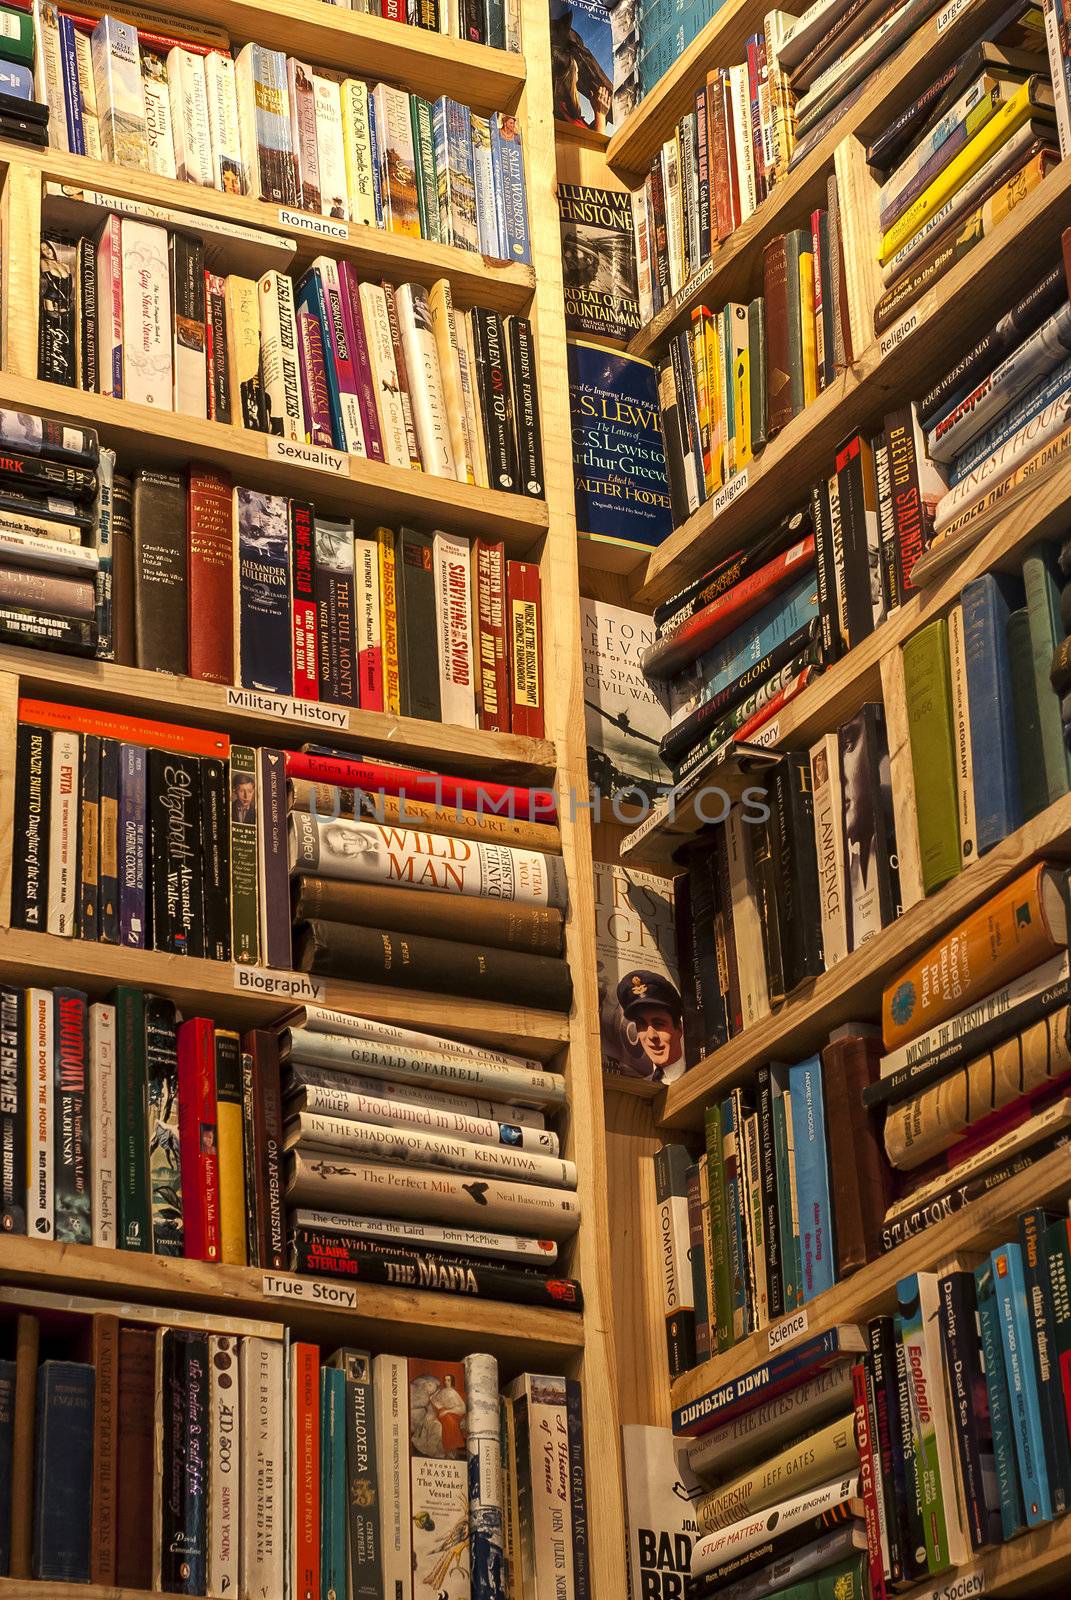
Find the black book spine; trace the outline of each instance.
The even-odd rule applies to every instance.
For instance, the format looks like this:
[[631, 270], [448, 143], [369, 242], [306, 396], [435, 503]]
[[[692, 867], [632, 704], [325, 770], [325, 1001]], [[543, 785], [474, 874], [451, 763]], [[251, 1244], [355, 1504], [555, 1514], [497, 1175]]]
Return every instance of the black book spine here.
[[82, 391], [95, 392], [97, 387], [98, 359], [98, 325], [96, 248], [92, 238], [83, 237], [78, 240], [78, 289], [80, 300], [79, 339], [79, 382]]
[[904, 1344], [893, 1323], [892, 1341], [893, 1369], [895, 1384], [895, 1402], [890, 1412], [893, 1431], [892, 1446], [903, 1467], [903, 1504], [907, 1533], [904, 1549], [905, 1571], [925, 1574], [927, 1566], [923, 1505], [914, 1445], [911, 1387]]
[[332, 594], [334, 575], [328, 568], [316, 562], [314, 557], [313, 585], [316, 619], [318, 695], [321, 700], [335, 704], [341, 703], [341, 694], [338, 655], [338, 642], [332, 623]]
[[166, 1593], [194, 1596], [204, 1594], [206, 1583], [208, 1364], [207, 1338], [202, 1334], [167, 1328], [162, 1335], [161, 1375], [162, 1383], [162, 1415], [161, 1586]]
[[689, 875], [692, 915], [692, 941], [695, 967], [699, 984], [703, 1032], [697, 1043], [697, 1057], [712, 1052], [729, 1040], [728, 1012], [716, 957], [716, 933], [717, 901], [713, 853], [707, 848], [695, 857]]
[[201, 791], [202, 885], [203, 895], [204, 953], [209, 959], [227, 961], [230, 957], [230, 917], [229, 886], [230, 880], [227, 764], [218, 758], [206, 757], [200, 761]]
[[464, 37], [471, 43], [482, 44], [486, 42], [485, 20], [483, 10], [482, 0], [463, 0], [462, 6], [463, 16]]
[[777, 1199], [777, 1177], [775, 1164], [772, 1091], [768, 1066], [762, 1066], [757, 1075], [757, 1122], [760, 1145], [760, 1175], [767, 1287], [770, 1320], [775, 1321], [785, 1313], [781, 1243]]
[[184, 1235], [179, 1144], [177, 1010], [172, 1000], [147, 993], [144, 1006], [144, 1037], [148, 1142], [148, 1175], [151, 1251], [158, 1256], [181, 1257], [184, 1252]]
[[248, 1264], [255, 1267], [268, 1264], [261, 1259], [261, 1221], [258, 1208], [256, 1135], [255, 1128], [255, 1079], [253, 1055], [244, 1049], [241, 1053], [241, 1073], [242, 1091], [244, 1178], [246, 1202], [246, 1242]]
[[92, 1243], [90, 1211], [90, 1127], [88, 1111], [88, 1002], [85, 993], [59, 987], [53, 993], [54, 1064], [54, 1124], [53, 1137], [55, 1238], [61, 1243]]
[[44, 496], [57, 495], [84, 501], [96, 501], [98, 489], [97, 470], [85, 466], [55, 461], [28, 454], [21, 454], [3, 447], [0, 451], [0, 480], [7, 484], [26, 486]]
[[120, 941], [119, 902], [118, 830], [120, 744], [117, 740], [103, 737], [100, 742], [99, 827], [98, 936], [101, 942], [117, 945]]
[[286, 778], [284, 757], [281, 751], [262, 749], [258, 753], [260, 808], [258, 837], [262, 851], [260, 879], [258, 887], [261, 906], [262, 959], [265, 966], [288, 971], [292, 964], [290, 895], [287, 832]]
[[874, 1318], [868, 1325], [868, 1368], [874, 1404], [875, 1430], [882, 1474], [886, 1512], [887, 1532], [891, 1550], [894, 1527], [902, 1575], [925, 1576], [924, 1550], [921, 1569], [911, 1543], [902, 1434], [897, 1409], [895, 1326], [890, 1316]]
[[222, 279], [213, 279], [210, 284], [206, 283], [207, 294], [206, 309], [208, 346], [210, 353], [208, 380], [210, 388], [210, 416], [216, 421], [228, 425], [232, 423], [227, 347], [227, 323], [226, 302]]
[[451, 1255], [402, 1246], [383, 1248], [375, 1241], [298, 1228], [291, 1231], [290, 1260], [293, 1271], [344, 1277], [357, 1281], [441, 1292], [457, 1296], [500, 1299], [514, 1303], [577, 1311], [583, 1308], [580, 1286], [571, 1280], [551, 1278], [539, 1272], [503, 1266], [465, 1255]]
[[352, 1351], [347, 1358], [346, 1377], [346, 1443], [350, 1569], [353, 1579], [352, 1600], [378, 1600], [383, 1593], [382, 1548], [377, 1501], [379, 1492], [374, 1389], [369, 1358], [361, 1353]]
[[1, 606], [0, 611], [0, 642], [21, 646], [30, 646], [52, 652], [85, 657], [92, 656], [96, 651], [97, 632], [95, 623], [85, 620], [75, 620], [44, 614], [25, 606]]
[[100, 748], [102, 742], [97, 735], [81, 735], [80, 788], [79, 905], [78, 914], [79, 938], [95, 941], [99, 938]]
[[200, 771], [197, 758], [150, 749], [148, 765], [150, 835], [151, 839], [152, 921], [153, 949], [173, 954], [199, 956], [204, 954], [201, 867]]
[[11, 915], [13, 927], [29, 930], [47, 931], [48, 900], [51, 768], [51, 735], [48, 730], [21, 724], [18, 729], [14, 810], [14, 837]]
[[441, 698], [436, 633], [436, 587], [432, 536], [402, 527], [396, 541], [395, 567], [398, 621], [400, 700], [401, 714], [437, 721], [441, 720]]
[[658, 392], [662, 418], [662, 428], [674, 526], [687, 518], [689, 509], [684, 463], [683, 422], [680, 414], [681, 399], [677, 389], [674, 365], [671, 355], [665, 355], [658, 366]]
[[705, 497], [705, 473], [700, 435], [697, 394], [690, 336], [685, 329], [677, 337], [675, 345], [679, 361], [679, 379], [678, 396], [684, 400], [683, 413], [687, 426], [686, 444], [693, 461], [697, 488], [697, 496], [701, 502]]
[[[984, 1486], [994, 1481], [996, 1472], [985, 1375], [982, 1362], [975, 1286], [972, 1272], [953, 1271], [940, 1279], [940, 1333], [944, 1352], [953, 1431], [959, 1460], [960, 1482], [968, 1518], [967, 1534], [974, 1551], [1003, 1541], [999, 1504], [989, 1506]], [[1058, 1396], [1060, 1429], [1064, 1432], [1062, 1398]]]
[[869, 552], [867, 536], [864, 481], [863, 440], [856, 434], [837, 454], [837, 471], [843, 550], [843, 563], [849, 647], [853, 648], [874, 630]]
[[762, 930], [763, 947], [770, 1002], [777, 1003], [787, 994], [784, 953], [784, 932], [781, 908], [778, 903], [776, 866], [773, 843], [777, 826], [773, 806], [766, 821], [756, 821], [749, 830]]
[[77, 290], [77, 245], [75, 241], [53, 233], [43, 232], [40, 239], [40, 272], [38, 350], [38, 379], [71, 387], [77, 387], [77, 360], [75, 302]]
[[704, 1038], [702, 995], [698, 977], [695, 950], [693, 942], [692, 879], [690, 874], [682, 873], [674, 882], [674, 913], [679, 976], [682, 1000], [685, 1062], [688, 1067], [694, 1066], [703, 1052]]
[[892, 1444], [889, 1426], [888, 1397], [884, 1384], [885, 1370], [880, 1351], [875, 1355], [875, 1327], [871, 1323], [868, 1327], [868, 1347], [863, 1356], [868, 1408], [872, 1422], [869, 1441], [873, 1452], [872, 1468], [881, 1486], [879, 1501], [883, 1548], [888, 1557], [890, 1583], [898, 1584], [904, 1576], [892, 1460]]
[[882, 1251], [889, 1251], [948, 1216], [957, 1212], [1038, 1163], [1055, 1150], [1066, 1148], [1071, 1142], [1071, 1134], [1064, 1131], [1031, 1146], [974, 1179], [954, 1186], [943, 1194], [923, 1202], [909, 1213], [903, 1213], [882, 1227], [880, 1241]]
[[820, 908], [817, 890], [818, 875], [809, 759], [804, 754], [790, 753], [779, 762], [774, 774], [774, 817], [776, 821], [775, 851], [778, 859], [777, 895], [785, 934], [784, 956], [786, 989], [789, 993], [806, 978], [818, 976], [824, 969], [821, 948]]
[[576, 1379], [567, 1378], [566, 1383], [566, 1409], [569, 1457], [570, 1516], [569, 1526], [573, 1552], [574, 1600], [590, 1600], [590, 1549], [588, 1532], [586, 1466], [584, 1446], [582, 1396], [581, 1385]]
[[46, 1360], [38, 1367], [35, 1418], [32, 1577], [45, 1583], [89, 1583], [92, 1511], [95, 1373], [90, 1365], [59, 1360]]
[[26, 1231], [26, 1113], [24, 999], [22, 990], [4, 986], [0, 991], [0, 1233], [25, 1235]]
[[498, 313], [477, 306], [472, 312], [479, 389], [485, 427], [490, 488], [512, 492], [517, 486], [517, 464], [503, 323]]
[[1027, 1302], [1027, 1312], [1033, 1335], [1033, 1357], [1038, 1383], [1042, 1430], [1054, 1516], [1066, 1513], [1071, 1500], [1071, 1454], [1052, 1310], [1047, 1293], [1047, 1269], [1043, 1235], [1050, 1223], [1061, 1220], [1057, 1214], [1050, 1215], [1039, 1205], [1019, 1216], [1019, 1229]]
[[531, 323], [526, 317], [514, 316], [509, 319], [509, 361], [512, 384], [512, 398], [517, 448], [520, 491], [531, 497], [543, 498], [545, 487], [538, 390], [534, 360]]
[[337, 675], [337, 691], [333, 697], [338, 704], [356, 707], [359, 703], [359, 695], [356, 655], [355, 610], [355, 585], [352, 564], [346, 571], [329, 573], [329, 625], [332, 631], [332, 669]]
[[867, 723], [867, 740], [870, 768], [869, 774], [870, 792], [880, 801], [876, 810], [877, 824], [877, 865], [882, 927], [887, 926], [901, 914], [899, 873], [888, 756], [888, 748], [883, 705], [872, 701], [862, 709]]

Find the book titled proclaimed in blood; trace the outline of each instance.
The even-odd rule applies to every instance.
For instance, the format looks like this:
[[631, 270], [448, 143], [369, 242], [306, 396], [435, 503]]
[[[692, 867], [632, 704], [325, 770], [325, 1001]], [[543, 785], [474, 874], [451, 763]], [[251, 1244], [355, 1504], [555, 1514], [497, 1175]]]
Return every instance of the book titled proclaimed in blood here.
[[655, 638], [654, 624], [648, 615], [594, 600], [581, 599], [581, 617], [585, 718], [589, 779], [600, 793], [609, 796], [623, 792], [639, 792], [653, 798], [673, 780], [660, 758], [659, 746], [669, 727], [669, 707], [660, 685], [650, 683], [644, 675], [640, 660]]
[[578, 340], [568, 340], [568, 350], [577, 527], [590, 538], [641, 548], [657, 547], [672, 531], [672, 513], [655, 368], [647, 361]]
[[624, 342], [640, 329], [631, 196], [627, 191], [605, 190], [577, 184], [558, 183], [566, 325], [568, 333]]
[[685, 1073], [681, 1000], [677, 967], [672, 880], [620, 867], [595, 863], [596, 954], [598, 974], [603, 1071], [658, 1083], [671, 1082]]

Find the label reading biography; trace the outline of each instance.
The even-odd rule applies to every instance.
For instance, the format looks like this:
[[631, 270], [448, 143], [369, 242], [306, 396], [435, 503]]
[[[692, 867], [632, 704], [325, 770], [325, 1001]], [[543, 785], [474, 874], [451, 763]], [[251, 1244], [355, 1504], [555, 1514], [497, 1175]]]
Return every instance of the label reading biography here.
[[805, 1307], [774, 1324], [769, 1328], [768, 1347], [771, 1354], [793, 1341], [808, 1330], [808, 1313]]
[[711, 517], [716, 518], [740, 495], [745, 492], [748, 486], [749, 470], [745, 467], [718, 490], [711, 502]]
[[354, 1287], [314, 1278], [303, 1278], [264, 1273], [262, 1277], [262, 1292], [267, 1296], [283, 1299], [298, 1300], [350, 1310], [357, 1309], [357, 1291]]
[[316, 1000], [322, 991], [322, 985], [303, 973], [268, 970], [257, 966], [234, 964], [233, 969], [233, 988], [238, 991], [263, 995], [284, 997], [293, 999]]
[[344, 477], [349, 475], [349, 458], [347, 454], [322, 446], [298, 443], [279, 436], [272, 435], [265, 438], [267, 455], [312, 470], [324, 472], [334, 477]]
[[348, 224], [291, 210], [280, 206], [278, 214], [279, 222], [283, 225], [325, 237], [347, 240], [349, 236]]
[[253, 690], [228, 686], [226, 693], [226, 707], [245, 711], [260, 712], [296, 722], [313, 722], [342, 729], [348, 727], [348, 712], [343, 708], [318, 702], [301, 700]]
[[932, 289], [908, 311], [888, 332], [881, 336], [879, 343], [879, 355], [883, 360], [906, 338], [910, 335], [930, 316], [936, 305], [936, 294]]

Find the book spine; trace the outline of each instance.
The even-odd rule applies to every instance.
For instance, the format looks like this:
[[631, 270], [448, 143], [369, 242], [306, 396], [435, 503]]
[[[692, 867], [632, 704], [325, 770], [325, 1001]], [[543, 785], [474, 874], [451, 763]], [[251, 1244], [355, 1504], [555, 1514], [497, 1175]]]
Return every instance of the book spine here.
[[27, 1197], [27, 1150], [29, 1123], [28, 1083], [27, 1078], [29, 1046], [25, 994], [18, 989], [3, 987], [0, 991], [0, 1226], [6, 1234], [25, 1235], [27, 1231], [26, 1207]]
[[1008, 1389], [1012, 1428], [1027, 1527], [1036, 1526], [1052, 1517], [1052, 1503], [1049, 1475], [1045, 1454], [1037, 1376], [1032, 1350], [1032, 1332], [1021, 1249], [1016, 1243], [992, 1252], [990, 1257]]
[[411, 1497], [408, 1446], [409, 1414], [408, 1368], [404, 1358], [381, 1354], [373, 1359], [373, 1375], [375, 1444], [379, 1480], [378, 1521], [383, 1582], [382, 1594], [392, 1600], [408, 1600], [412, 1586]]
[[287, 822], [283, 758], [281, 752], [260, 748], [256, 753], [259, 796], [258, 833], [258, 899], [260, 915], [260, 954], [263, 965], [289, 971], [292, 964], [289, 880], [287, 862]]
[[512, 383], [512, 409], [518, 465], [518, 483], [522, 492], [534, 498], [542, 498], [545, 493], [537, 384], [530, 322], [525, 318], [514, 316], [508, 319], [509, 366]]
[[476, 613], [477, 701], [479, 727], [490, 731], [509, 732], [510, 727], [508, 643], [506, 621], [506, 566], [504, 546], [477, 540], [473, 552], [473, 570]]
[[1055, 1516], [1066, 1510], [1071, 1489], [1071, 1449], [1063, 1406], [1064, 1399], [1056, 1357], [1053, 1311], [1046, 1297], [1047, 1273], [1041, 1237], [1048, 1223], [1048, 1215], [1042, 1207], [1034, 1207], [1019, 1217], [1019, 1236], [1025, 1286], [1028, 1323], [1032, 1344], [1051, 1499]]
[[242, 1470], [244, 1441], [241, 1423], [239, 1384], [239, 1341], [230, 1334], [209, 1334], [208, 1341], [209, 1392], [207, 1399], [208, 1446], [208, 1493], [206, 1543], [206, 1594], [223, 1597], [237, 1592], [239, 1579], [240, 1521], [240, 1479]]
[[13, 851], [11, 905], [12, 926], [45, 932], [48, 916], [48, 879], [50, 852], [52, 738], [48, 730], [20, 724], [17, 735], [16, 777], [14, 811], [18, 847]]
[[287, 1469], [284, 1462], [283, 1409], [280, 1401], [285, 1392], [283, 1344], [276, 1340], [247, 1335], [239, 1341], [240, 1429], [243, 1455], [239, 1477], [241, 1550], [240, 1555], [241, 1591], [262, 1600], [283, 1594], [286, 1582], [284, 1496]]
[[80, 741], [79, 856], [77, 920], [80, 938], [96, 941], [99, 937], [100, 885], [100, 738], [95, 735], [83, 735]]
[[57, 731], [52, 735], [49, 847], [47, 932], [67, 938], [77, 936], [79, 863], [80, 783], [80, 740], [76, 733]]
[[140, 991], [122, 987], [116, 991], [117, 1067], [118, 1226], [120, 1248], [152, 1253], [149, 1219], [144, 997]]
[[260, 956], [257, 865], [258, 859], [258, 828], [255, 753], [250, 747], [235, 745], [231, 748], [230, 771], [230, 875], [231, 943], [232, 960], [242, 964], [256, 965]]
[[183, 1253], [189, 1260], [216, 1261], [221, 1260], [217, 1113], [216, 1109], [214, 1029], [206, 1019], [192, 1019], [178, 1029], [179, 1144], [183, 1205]]
[[152, 885], [152, 937], [155, 950], [198, 957], [204, 954], [204, 927], [201, 878], [199, 869], [201, 830], [200, 801], [200, 769], [196, 758], [184, 758], [155, 750], [148, 752], [148, 774]]
[[268, 272], [258, 283], [260, 339], [261, 382], [269, 433], [295, 441], [305, 441], [305, 430], [298, 356], [296, 315], [291, 280], [282, 273]]
[[218, 191], [231, 194], [243, 193], [241, 141], [234, 62], [229, 54], [212, 50], [204, 58], [208, 116], [212, 158], [212, 184]]
[[1008, 1382], [1002, 1346], [1001, 1323], [991, 1259], [986, 1259], [975, 1268], [974, 1273], [979, 1332], [993, 1440], [995, 1466], [1001, 1525], [1005, 1539], [1012, 1538], [1025, 1527], [1023, 1499], [1016, 1460]]
[[86, 994], [60, 987], [53, 991], [54, 1090], [53, 1097], [53, 1183], [55, 1224], [53, 1236], [61, 1243], [92, 1243], [90, 1158], [91, 1146], [87, 1096], [89, 1033]]
[[980, 1408], [978, 1396], [985, 1390], [986, 1380], [976, 1322], [975, 1284], [972, 1274], [956, 1271], [942, 1278], [939, 1288], [941, 1318], [940, 1327], [964, 1504], [967, 1512], [967, 1529], [972, 1549], [977, 1550], [1001, 1539], [998, 1507], [987, 1505], [986, 1488], [995, 1475], [988, 1407]]
[[26, 1230], [30, 1237], [54, 1238], [54, 1010], [52, 994], [47, 990], [31, 989], [26, 992], [26, 1059], [27, 1081], [26, 1164], [27, 1178], [26, 1201]]
[[317, 633], [313, 507], [309, 502], [290, 499], [289, 506], [291, 609], [293, 636], [292, 666], [294, 697], [304, 700], [319, 699], [318, 672], [319, 651]]
[[542, 661], [542, 612], [539, 568], [535, 564], [510, 560], [506, 569], [507, 622], [509, 642], [510, 697], [510, 719], [512, 732], [542, 739], [545, 732]]
[[148, 1174], [152, 1253], [163, 1256], [182, 1256], [184, 1239], [176, 1025], [176, 1010], [170, 1001], [151, 995], [146, 997], [145, 1018], [146, 1131], [148, 1144]]
[[436, 533], [433, 549], [435, 588], [435, 611], [439, 666], [439, 699], [442, 720], [446, 723], [466, 727], [476, 727], [471, 606], [469, 584], [471, 560], [468, 541]]

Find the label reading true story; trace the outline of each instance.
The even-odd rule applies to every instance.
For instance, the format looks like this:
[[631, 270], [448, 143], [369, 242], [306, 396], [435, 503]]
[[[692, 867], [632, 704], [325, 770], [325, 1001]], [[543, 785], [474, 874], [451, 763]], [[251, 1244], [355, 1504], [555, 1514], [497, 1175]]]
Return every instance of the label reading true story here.
[[301, 700], [250, 689], [227, 686], [226, 702], [227, 708], [262, 713], [297, 722], [313, 722], [344, 730], [348, 725], [348, 713], [344, 708], [313, 701]]
[[279, 222], [283, 225], [321, 236], [347, 240], [349, 236], [348, 224], [291, 210], [280, 206], [278, 213]]
[[303, 1278], [264, 1273], [262, 1277], [262, 1291], [264, 1295], [279, 1299], [298, 1300], [352, 1310], [357, 1306], [357, 1291], [355, 1287], [314, 1278]]
[[272, 971], [256, 966], [234, 964], [233, 969], [233, 989], [243, 992], [305, 1000], [317, 1000], [322, 990], [322, 985], [305, 974], [294, 972]]
[[295, 442], [276, 435], [265, 436], [266, 452], [269, 458], [273, 457], [312, 470], [320, 471], [335, 477], [349, 477], [349, 456], [345, 453], [321, 446]]
[[768, 1349], [771, 1354], [789, 1344], [808, 1330], [808, 1310], [804, 1307], [770, 1326], [768, 1338]]

